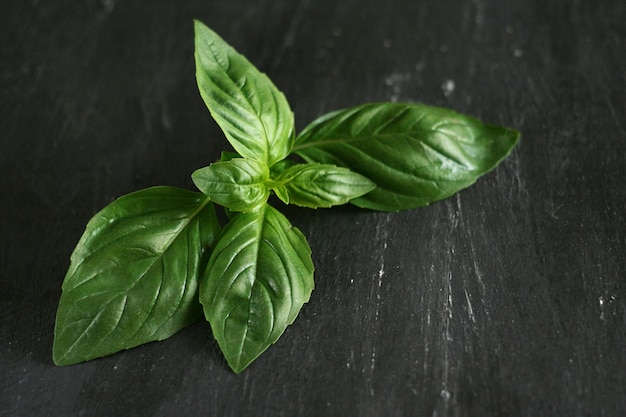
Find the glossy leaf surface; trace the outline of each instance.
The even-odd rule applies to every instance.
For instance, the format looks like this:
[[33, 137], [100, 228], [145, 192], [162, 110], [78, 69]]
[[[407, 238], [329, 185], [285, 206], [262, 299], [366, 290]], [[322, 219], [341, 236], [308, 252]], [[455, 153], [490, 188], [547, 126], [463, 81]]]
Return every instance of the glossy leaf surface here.
[[58, 365], [68, 365], [107, 355], [151, 341], [164, 339], [201, 317], [201, 307], [198, 301], [198, 279], [205, 255], [220, 230], [213, 207], [204, 195], [172, 187], [154, 187], [123, 196], [104, 208], [91, 219], [71, 257], [71, 263], [63, 284], [63, 290], [57, 313], [53, 353], [54, 362]]
[[325, 164], [301, 164], [292, 166], [283, 171], [276, 179], [285, 188], [276, 194], [286, 203], [310, 208], [329, 207], [344, 204], [371, 191], [376, 186], [373, 182], [361, 175], [353, 172], [346, 168]]
[[195, 171], [192, 175], [192, 180], [197, 187], [214, 202], [234, 211], [245, 212], [253, 211], [265, 203], [269, 196], [269, 191], [265, 185], [269, 177], [269, 169], [265, 163], [243, 158], [234, 158], [228, 161], [215, 163]]
[[239, 373], [280, 337], [288, 325], [294, 321], [303, 304], [307, 302], [313, 289], [313, 267], [309, 245], [300, 231], [291, 225], [283, 215], [268, 204], [253, 213], [242, 213], [233, 218], [225, 228], [216, 245], [200, 285], [200, 300], [203, 305], [206, 318], [210, 322], [214, 336], [232, 369]]
[[328, 114], [313, 122], [297, 137], [294, 152], [309, 162], [327, 163], [346, 167], [361, 174], [376, 183], [376, 188], [369, 193], [352, 201], [356, 206], [385, 211], [395, 211], [416, 208], [447, 197], [474, 183], [478, 177], [493, 169], [500, 161], [508, 155], [518, 140], [519, 132], [508, 128], [484, 124], [478, 120], [441, 108], [417, 104], [391, 103], [370, 103]]
[[196, 77], [199, 90], [204, 102], [234, 148], [241, 156], [266, 162], [270, 166], [274, 163], [283, 159], [290, 153], [294, 138], [294, 116], [285, 97], [275, 86], [270, 79], [236, 51], [214, 32], [199, 21], [195, 21], [195, 45]]

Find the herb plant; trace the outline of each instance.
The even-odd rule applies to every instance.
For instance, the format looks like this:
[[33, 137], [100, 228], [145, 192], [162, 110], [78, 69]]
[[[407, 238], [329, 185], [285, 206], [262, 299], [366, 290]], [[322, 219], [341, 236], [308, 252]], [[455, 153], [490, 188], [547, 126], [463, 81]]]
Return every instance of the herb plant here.
[[[417, 208], [447, 197], [474, 183], [478, 177], [493, 169], [514, 148], [520, 133], [508, 128], [489, 125], [449, 110], [415, 103], [370, 103], [334, 112], [317, 119], [296, 136], [293, 115], [286, 98], [267, 77], [205, 25], [195, 21], [195, 53], [197, 85], [205, 104], [236, 152], [224, 152], [221, 160], [193, 172], [192, 178], [200, 193], [167, 186], [148, 188], [119, 198], [92, 217], [72, 254], [57, 313], [53, 352], [56, 365], [74, 364], [168, 337], [197, 320], [203, 313], [230, 367], [238, 374], [275, 342], [294, 320], [314, 289], [312, 254], [304, 235], [267, 201], [272, 192], [283, 202], [313, 209], [349, 203], [378, 211], [396, 211]], [[230, 221], [222, 230], [215, 212], [215, 204], [225, 207]]]

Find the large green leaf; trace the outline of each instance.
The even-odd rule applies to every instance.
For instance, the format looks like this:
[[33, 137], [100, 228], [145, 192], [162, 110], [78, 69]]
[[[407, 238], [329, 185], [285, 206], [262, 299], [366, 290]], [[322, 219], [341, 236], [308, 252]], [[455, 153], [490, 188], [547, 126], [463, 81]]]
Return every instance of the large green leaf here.
[[164, 339], [201, 317], [201, 307], [198, 301], [198, 279], [208, 251], [220, 229], [213, 207], [204, 195], [172, 187], [154, 187], [129, 194], [118, 199], [103, 209], [92, 218], [71, 257], [71, 263], [63, 284], [63, 290], [57, 313], [53, 353], [54, 362], [58, 365], [68, 365], [107, 355], [151, 341]]
[[474, 183], [478, 177], [488, 172], [507, 156], [518, 141], [519, 132], [508, 128], [484, 124], [476, 119], [461, 115], [450, 110], [418, 104], [392, 103], [370, 103], [328, 114], [313, 122], [298, 136], [293, 151], [307, 161], [332, 164], [346, 167], [372, 180], [377, 186], [373, 191], [352, 201], [357, 206], [385, 211], [395, 211], [419, 207], [447, 197]]
[[266, 202], [269, 196], [269, 190], [266, 186], [269, 176], [269, 168], [265, 163], [243, 158], [234, 158], [228, 161], [217, 162], [195, 171], [192, 175], [193, 183], [215, 203], [219, 204], [233, 211], [242, 212], [254, 211]]
[[223, 130], [227, 138], [238, 153], [243, 157], [261, 160], [270, 165], [283, 159], [290, 153], [294, 138], [294, 116], [285, 97], [265, 74], [261, 73], [245, 57], [238, 53], [219, 36], [199, 21], [195, 21], [195, 44], [196, 78], [200, 93], [213, 117]]
[[280, 184], [280, 191], [276, 193], [284, 202], [310, 208], [329, 207], [344, 204], [371, 191], [376, 186], [373, 182], [361, 175], [344, 168], [333, 165], [312, 163], [294, 165], [281, 172], [274, 180]]
[[214, 336], [232, 369], [239, 373], [281, 336], [288, 325], [294, 321], [303, 304], [307, 302], [313, 289], [313, 267], [309, 245], [300, 231], [291, 225], [280, 212], [268, 205], [264, 205], [258, 211], [240, 214], [234, 217], [225, 228], [216, 245], [200, 285], [200, 300], [203, 305], [206, 318], [210, 322]]

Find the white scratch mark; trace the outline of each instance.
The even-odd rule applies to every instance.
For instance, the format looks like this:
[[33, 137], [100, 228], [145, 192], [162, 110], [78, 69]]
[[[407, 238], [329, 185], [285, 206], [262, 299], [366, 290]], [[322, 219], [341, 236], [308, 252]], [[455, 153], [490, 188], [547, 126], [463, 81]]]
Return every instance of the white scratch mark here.
[[485, 20], [485, 5], [482, 1], [474, 0], [473, 2], [476, 8], [476, 13], [474, 17], [474, 21], [477, 26], [480, 26], [484, 24]]
[[445, 389], [444, 389], [440, 392], [440, 396], [443, 400], [445, 402], [449, 401], [451, 397], [451, 395], [449, 391]]
[[450, 97], [454, 92], [455, 88], [455, 84], [454, 80], [450, 79], [448, 79], [441, 84], [441, 87], [443, 91], [445, 97]]
[[621, 119], [620, 112], [616, 111], [616, 110], [612, 103], [609, 96], [608, 98], [607, 96], [606, 101], [607, 106], [609, 109], [612, 117], [616, 125], [624, 135], [626, 132], [626, 130], [623, 125], [621, 121]]
[[452, 278], [452, 274], [453, 273], [449, 272], [448, 277], [446, 288], [447, 300], [447, 304], [446, 302], [445, 308], [447, 311], [449, 319], [453, 317], [452, 312], [453, 307], [452, 296], [452, 289], [451, 284]]
[[353, 365], [354, 361], [354, 351], [352, 350], [350, 350], [350, 353], [347, 361], [346, 362], [346, 367], [347, 369], [351, 369]]
[[275, 57], [272, 63], [271, 68], [273, 72], [279, 65], [282, 59], [286, 50], [294, 44], [295, 36], [296, 33], [301, 24], [308, 1], [304, 0], [305, 1], [301, 1], [294, 14], [291, 20], [291, 22], [287, 31], [280, 46], [274, 56]]
[[452, 318], [452, 286], [451, 288], [452, 275], [449, 271], [444, 290], [444, 316], [443, 314], [444, 327], [443, 344], [442, 348], [443, 352], [442, 381], [442, 392], [448, 392], [448, 386], [450, 370], [449, 355], [449, 345], [453, 340], [450, 330], [450, 321]]
[[475, 322], [475, 317], [470, 299], [467, 290], [464, 290], [465, 295], [467, 303], [468, 309], [468, 314], [470, 319], [474, 324]]
[[[385, 253], [388, 246], [387, 242], [388, 236], [387, 224], [390, 220], [390, 215], [386, 214], [376, 226], [376, 241], [381, 242], [383, 250], [381, 252], [379, 262], [380, 262], [380, 266], [378, 270], [376, 285], [372, 285], [370, 288], [370, 297], [375, 299], [375, 305], [372, 330], [374, 334], [378, 333], [379, 319], [381, 300], [381, 291], [383, 279], [385, 272]], [[369, 374], [368, 379], [370, 391], [370, 395], [374, 395], [375, 391], [371, 384], [374, 379], [374, 373], [376, 366], [376, 361], [377, 355], [376, 346], [371, 346], [369, 370], [364, 363], [363, 373], [367, 372]], [[372, 340], [376, 340], [375, 336]]]
[[600, 314], [600, 320], [605, 320], [604, 306], [605, 302], [604, 297], [600, 296], [599, 298]]
[[561, 204], [555, 208], [550, 214], [554, 219], [558, 219], [560, 218], [556, 216], [556, 214], [564, 205], [565, 204]]
[[613, 295], [612, 295], [607, 298], [600, 296], [598, 299], [600, 310], [600, 320], [605, 321], [606, 319], [606, 313], [605, 309], [617, 298]]
[[390, 101], [394, 102], [398, 101], [405, 87], [411, 79], [411, 73], [394, 72], [387, 76], [384, 81], [387, 86], [391, 87], [392, 93], [390, 97]]

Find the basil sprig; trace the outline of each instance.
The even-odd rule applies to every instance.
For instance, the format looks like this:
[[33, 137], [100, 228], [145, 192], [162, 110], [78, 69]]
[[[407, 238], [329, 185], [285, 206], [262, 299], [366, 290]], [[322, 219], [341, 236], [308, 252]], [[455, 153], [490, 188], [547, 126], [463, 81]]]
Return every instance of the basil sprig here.
[[376, 189], [369, 193], [352, 201], [356, 206], [383, 211], [397, 211], [420, 207], [445, 198], [474, 183], [478, 177], [488, 172], [510, 153], [519, 138], [519, 132], [508, 128], [484, 124], [476, 119], [458, 114], [450, 110], [421, 104], [393, 103], [370, 103], [328, 114], [311, 123], [298, 137], [293, 151], [307, 161], [333, 164], [346, 167], [367, 177], [376, 184]]
[[[512, 151], [520, 134], [511, 129], [486, 124], [446, 109], [411, 103], [371, 103], [331, 113], [314, 121], [296, 137], [293, 114], [285, 97], [268, 78], [203, 23], [195, 21], [196, 78], [201, 97], [236, 152], [224, 152], [221, 160], [193, 172], [192, 180], [202, 194], [173, 187], [154, 187], [120, 197], [93, 217], [74, 251], [64, 283], [56, 320], [53, 358], [56, 365], [69, 365], [103, 356], [152, 341], [165, 339], [204, 315], [231, 369], [240, 373], [282, 335], [310, 298], [314, 285], [311, 251], [304, 235], [267, 201], [273, 192], [283, 203], [316, 209], [348, 203], [375, 210], [394, 211], [416, 208], [447, 197], [468, 186], [496, 166]], [[223, 206], [230, 218], [222, 231], [213, 205]], [[305, 163], [286, 158], [297, 154]]]

